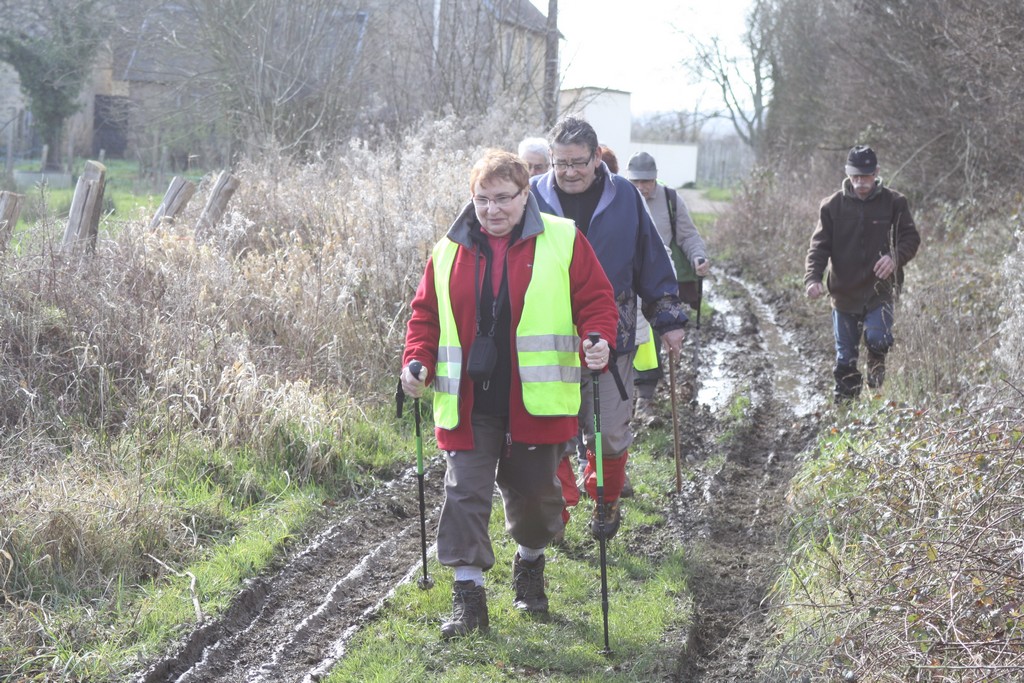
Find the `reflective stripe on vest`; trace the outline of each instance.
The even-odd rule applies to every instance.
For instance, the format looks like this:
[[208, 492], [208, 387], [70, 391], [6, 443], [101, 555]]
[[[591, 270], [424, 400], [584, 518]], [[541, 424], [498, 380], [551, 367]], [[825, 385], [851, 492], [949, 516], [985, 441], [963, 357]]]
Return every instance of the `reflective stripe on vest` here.
[[[521, 319], [516, 332], [516, 345], [525, 408], [532, 416], [577, 416], [580, 406], [580, 381], [579, 338], [573, 322], [569, 276], [576, 231], [573, 221], [542, 213], [544, 231], [537, 235], [530, 280], [525, 294]], [[434, 418], [436, 426], [451, 430], [459, 425], [458, 400], [462, 368], [461, 345], [451, 305], [450, 290], [451, 273], [459, 246], [446, 237], [434, 246], [433, 260], [440, 329], [438, 362], [434, 387]]]

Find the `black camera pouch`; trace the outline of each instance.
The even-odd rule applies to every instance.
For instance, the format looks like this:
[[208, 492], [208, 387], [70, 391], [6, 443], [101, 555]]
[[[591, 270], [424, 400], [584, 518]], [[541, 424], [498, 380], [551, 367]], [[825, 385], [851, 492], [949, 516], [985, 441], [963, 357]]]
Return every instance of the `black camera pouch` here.
[[497, 349], [493, 336], [477, 335], [471, 347], [467, 364], [467, 373], [474, 382], [483, 382], [489, 380], [496, 364], [497, 358]]

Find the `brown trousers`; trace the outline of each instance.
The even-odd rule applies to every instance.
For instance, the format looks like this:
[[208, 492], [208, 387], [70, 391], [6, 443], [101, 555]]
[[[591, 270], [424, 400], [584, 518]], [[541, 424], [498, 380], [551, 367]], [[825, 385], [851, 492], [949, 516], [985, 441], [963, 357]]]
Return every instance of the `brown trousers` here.
[[439, 562], [446, 566], [475, 566], [487, 570], [493, 566], [495, 558], [488, 530], [496, 482], [503, 501], [507, 531], [517, 543], [529, 548], [544, 548], [564, 525], [561, 514], [564, 506], [561, 486], [556, 476], [556, 470], [565, 447], [564, 443], [537, 445], [514, 442], [506, 449], [506, 418], [474, 415], [472, 419], [474, 447], [471, 451], [446, 451], [445, 497], [438, 525], [437, 548]]

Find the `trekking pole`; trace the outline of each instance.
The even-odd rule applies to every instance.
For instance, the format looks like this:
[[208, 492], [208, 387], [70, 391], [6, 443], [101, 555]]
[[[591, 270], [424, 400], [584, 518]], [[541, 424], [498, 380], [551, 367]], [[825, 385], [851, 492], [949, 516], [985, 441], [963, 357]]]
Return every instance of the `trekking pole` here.
[[[604, 635], [604, 648], [600, 654], [610, 655], [608, 623], [608, 611], [609, 607], [608, 594], [604, 504], [604, 479], [600, 411], [599, 382], [600, 370], [592, 371], [594, 423], [594, 433], [597, 483], [596, 490], [597, 495], [598, 529], [600, 556], [602, 607]], [[593, 332], [587, 335], [593, 346], [600, 341], [600, 333]]]
[[[427, 561], [424, 480], [423, 444], [421, 430], [421, 422], [419, 398], [414, 398], [414, 417], [417, 453], [417, 469], [422, 561], [423, 575], [417, 582], [418, 587], [423, 590], [427, 590], [433, 587], [434, 583], [428, 574]], [[422, 363], [413, 360], [409, 365], [409, 372], [419, 379], [422, 369]], [[398, 403], [398, 413], [401, 418], [402, 398]], [[398, 389], [401, 393], [401, 384]]]
[[[699, 331], [700, 325], [703, 294], [703, 283], [704, 279], [702, 276], [698, 276], [698, 299], [696, 323], [696, 327]], [[702, 258], [697, 258], [697, 266], [702, 265], [706, 260]]]
[[680, 455], [678, 415], [676, 392], [675, 370], [676, 360], [676, 351], [669, 348], [669, 368], [673, 434], [674, 455], [676, 470], [676, 492], [680, 494], [682, 481]]
[[[699, 332], [701, 325], [701, 313], [703, 301], [703, 287], [704, 277], [698, 276], [698, 296], [696, 322], [696, 337], [693, 343], [693, 363], [695, 378], [696, 379], [700, 348], [700, 336]], [[699, 258], [697, 264], [699, 266], [704, 262], [704, 258]]]

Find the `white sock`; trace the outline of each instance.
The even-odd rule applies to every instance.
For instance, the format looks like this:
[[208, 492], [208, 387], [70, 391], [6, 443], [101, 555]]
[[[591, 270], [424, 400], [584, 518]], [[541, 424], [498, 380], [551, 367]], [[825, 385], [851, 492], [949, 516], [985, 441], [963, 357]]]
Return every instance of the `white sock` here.
[[528, 548], [519, 544], [518, 550], [520, 558], [528, 562], [534, 562], [544, 555], [544, 548], [538, 549]]
[[475, 566], [458, 566], [454, 568], [455, 581], [463, 581], [472, 580], [478, 586], [484, 586], [483, 569]]

